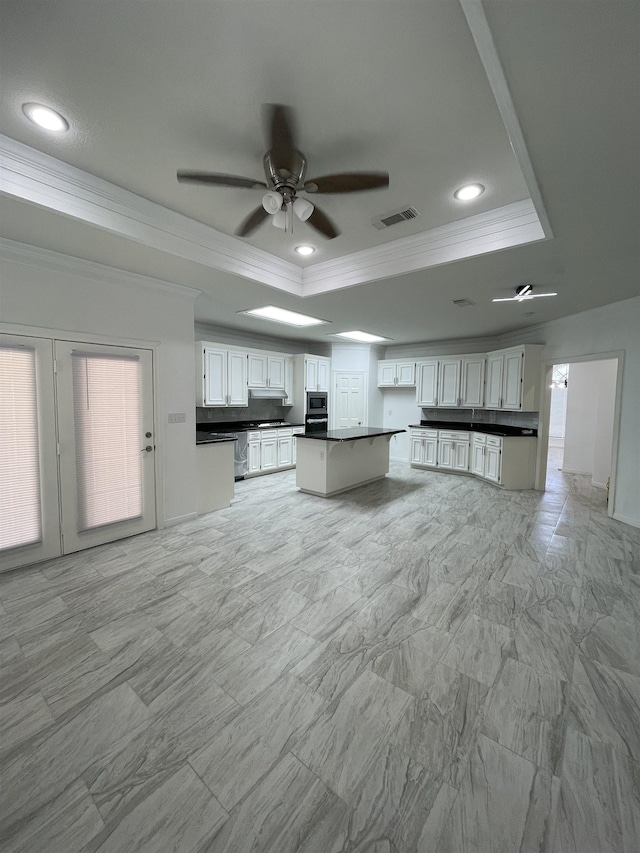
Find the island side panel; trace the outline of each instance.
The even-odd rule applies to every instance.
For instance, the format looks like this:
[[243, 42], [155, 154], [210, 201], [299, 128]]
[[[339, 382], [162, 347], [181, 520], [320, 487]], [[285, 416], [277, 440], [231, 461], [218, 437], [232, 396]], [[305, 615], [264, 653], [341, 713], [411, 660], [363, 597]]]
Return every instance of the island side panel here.
[[333, 495], [384, 477], [389, 472], [389, 436], [381, 436], [373, 438], [364, 438], [341, 442], [310, 439], [299, 441], [298, 450], [304, 449], [297, 459], [296, 480], [297, 486], [305, 491], [324, 496]]

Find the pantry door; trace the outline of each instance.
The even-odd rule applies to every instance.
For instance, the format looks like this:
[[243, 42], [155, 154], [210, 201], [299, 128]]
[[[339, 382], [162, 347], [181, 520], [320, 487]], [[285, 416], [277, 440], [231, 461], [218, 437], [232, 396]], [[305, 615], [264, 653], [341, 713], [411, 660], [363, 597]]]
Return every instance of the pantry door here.
[[155, 439], [153, 421], [153, 380], [151, 351], [124, 347], [57, 341], [55, 346], [59, 463], [63, 553], [69, 553], [147, 531], [156, 527], [155, 474]]

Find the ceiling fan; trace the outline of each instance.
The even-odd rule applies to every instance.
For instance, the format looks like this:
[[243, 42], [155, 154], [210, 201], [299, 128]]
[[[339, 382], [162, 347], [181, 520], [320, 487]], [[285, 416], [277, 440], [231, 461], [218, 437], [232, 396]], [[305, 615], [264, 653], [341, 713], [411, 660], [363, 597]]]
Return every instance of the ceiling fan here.
[[236, 230], [236, 235], [244, 237], [249, 234], [271, 214], [275, 227], [286, 228], [292, 214], [305, 221], [329, 239], [336, 237], [340, 232], [326, 214], [306, 199], [297, 195], [301, 192], [312, 194], [346, 193], [385, 188], [389, 186], [389, 175], [385, 172], [359, 172], [330, 174], [306, 181], [307, 159], [296, 147], [292, 111], [289, 107], [278, 104], [263, 105], [268, 149], [263, 158], [265, 181], [214, 172], [177, 171], [178, 182], [265, 190], [261, 204], [248, 215]]

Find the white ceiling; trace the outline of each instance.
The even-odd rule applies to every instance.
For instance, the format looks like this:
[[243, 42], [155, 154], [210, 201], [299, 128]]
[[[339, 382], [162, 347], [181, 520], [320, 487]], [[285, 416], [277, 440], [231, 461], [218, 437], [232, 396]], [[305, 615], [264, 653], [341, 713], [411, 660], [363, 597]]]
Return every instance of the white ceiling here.
[[[327, 327], [300, 333], [236, 315], [237, 310], [272, 303], [332, 320], [331, 332], [359, 327], [391, 338], [396, 343], [498, 334], [638, 294], [640, 228], [638, 3], [619, 0], [575, 3], [456, 0], [208, 0], [4, 0], [0, 5], [0, 44], [3, 87], [0, 122], [13, 169], [20, 160], [20, 180], [6, 181], [1, 201], [2, 237], [199, 289], [196, 320], [245, 330], [327, 342]], [[228, 236], [260, 201], [260, 191], [177, 184], [177, 169], [226, 172], [260, 179], [264, 141], [260, 107], [265, 103], [285, 103], [295, 110], [299, 146], [309, 160], [308, 177], [341, 171], [386, 170], [391, 176], [389, 190], [313, 198], [343, 232], [330, 242], [300, 222], [291, 236], [265, 223], [246, 240]], [[49, 137], [26, 121], [20, 108], [26, 100], [50, 104], [70, 119], [70, 133]], [[540, 290], [558, 290], [558, 298], [494, 305], [491, 301], [529, 280]], [[374, 229], [370, 220], [407, 204], [416, 207], [422, 216], [384, 231]], [[506, 206], [528, 201], [538, 226], [519, 236]], [[452, 198], [453, 189], [472, 179], [488, 187], [479, 200], [464, 206]], [[103, 218], [78, 202], [78, 186], [90, 193], [94, 211], [106, 196], [119, 212]], [[134, 207], [137, 216], [181, 240], [158, 239], [150, 229], [126, 226]], [[492, 220], [492, 240], [483, 244], [470, 226]], [[299, 259], [291, 250], [303, 241], [318, 247], [310, 261]], [[26, 171], [37, 168], [40, 188], [27, 192]], [[465, 296], [477, 304], [458, 309], [451, 301]], [[73, 205], [63, 200], [65, 180], [75, 195]], [[434, 241], [456, 247], [433, 252]], [[137, 202], [118, 187], [153, 203]]]

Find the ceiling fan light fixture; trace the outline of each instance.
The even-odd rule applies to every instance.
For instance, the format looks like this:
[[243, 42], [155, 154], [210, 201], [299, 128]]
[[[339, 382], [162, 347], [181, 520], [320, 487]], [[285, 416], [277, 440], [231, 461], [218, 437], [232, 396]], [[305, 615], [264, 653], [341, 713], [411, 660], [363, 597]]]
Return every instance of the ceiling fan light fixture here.
[[309, 256], [316, 252], [315, 248], [309, 245], [300, 245], [295, 248], [296, 253], [302, 256]]
[[307, 200], [302, 198], [296, 198], [293, 204], [293, 209], [297, 217], [302, 221], [306, 221], [312, 214], [314, 210], [314, 206]]
[[276, 191], [270, 191], [265, 193], [262, 199], [262, 205], [266, 212], [272, 215], [278, 214], [282, 207], [282, 196]]
[[25, 115], [30, 121], [39, 127], [50, 132], [57, 133], [61, 133], [66, 132], [69, 128], [69, 123], [62, 115], [47, 106], [35, 103], [25, 103], [22, 108]]
[[484, 192], [485, 188], [482, 184], [476, 183], [472, 183], [463, 186], [454, 192], [454, 197], [460, 201], [470, 201], [480, 196]]
[[273, 226], [282, 230], [286, 230], [287, 222], [287, 215], [286, 210], [280, 208], [273, 216]]

